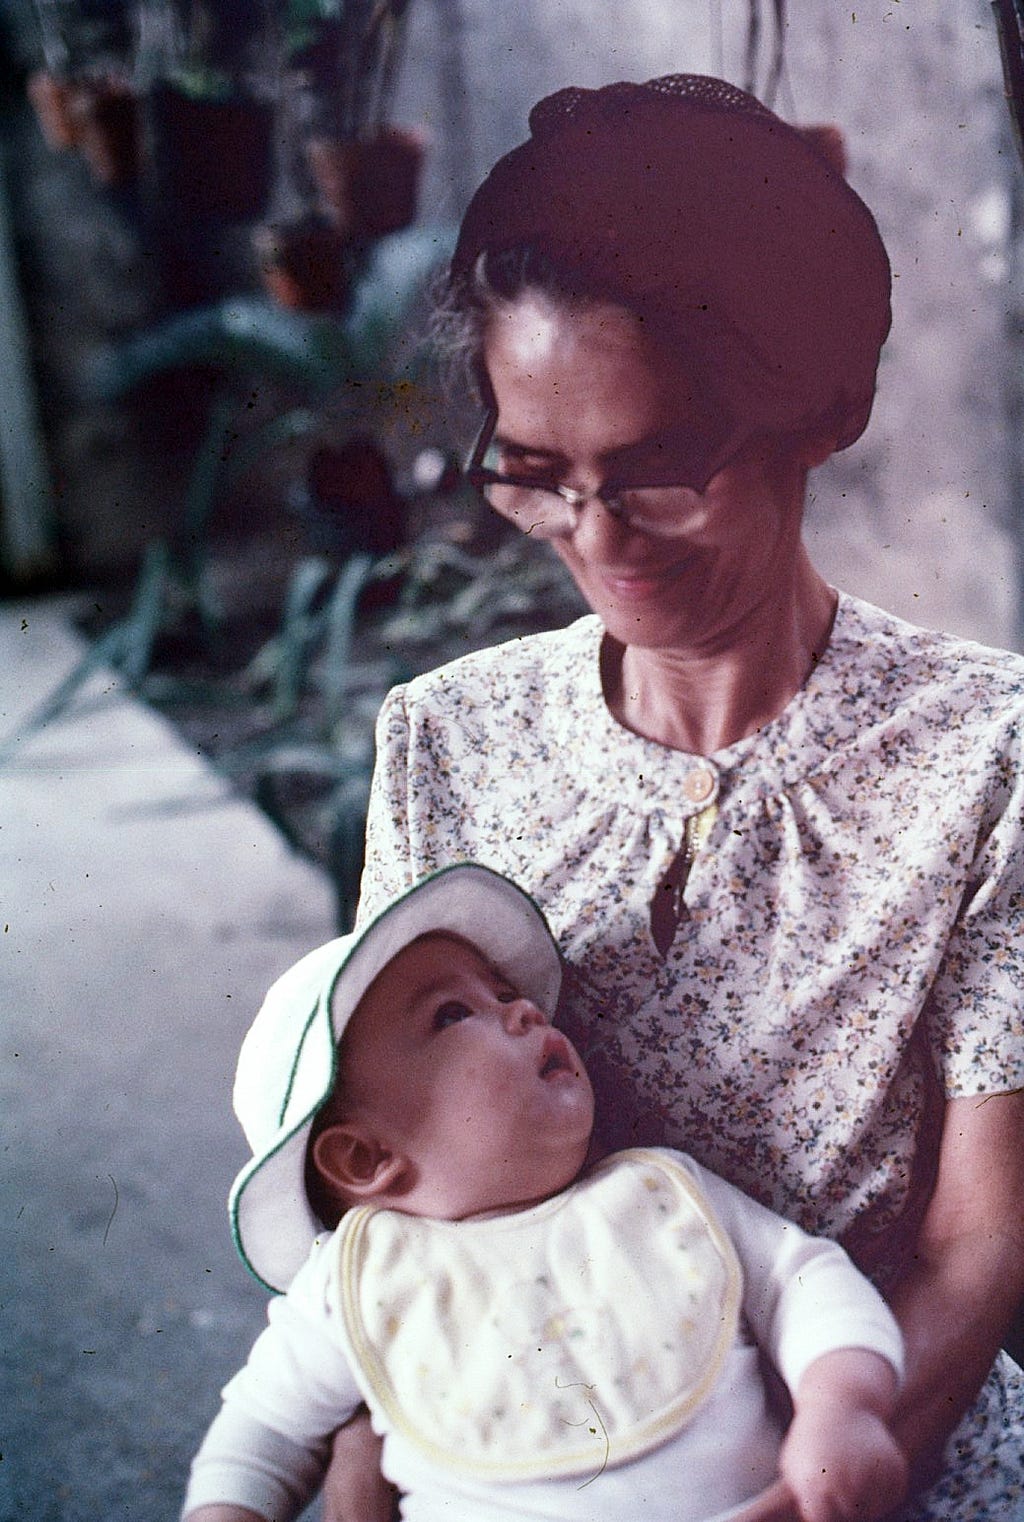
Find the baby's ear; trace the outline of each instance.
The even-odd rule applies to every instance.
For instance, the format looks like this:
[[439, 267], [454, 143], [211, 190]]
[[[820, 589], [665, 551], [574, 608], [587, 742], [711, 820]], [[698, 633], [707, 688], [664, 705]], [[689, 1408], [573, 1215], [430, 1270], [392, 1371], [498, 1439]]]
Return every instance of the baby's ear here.
[[342, 1196], [349, 1203], [357, 1203], [394, 1191], [407, 1170], [406, 1160], [390, 1151], [366, 1126], [356, 1121], [344, 1121], [327, 1126], [315, 1139], [312, 1150], [313, 1163], [325, 1185]]

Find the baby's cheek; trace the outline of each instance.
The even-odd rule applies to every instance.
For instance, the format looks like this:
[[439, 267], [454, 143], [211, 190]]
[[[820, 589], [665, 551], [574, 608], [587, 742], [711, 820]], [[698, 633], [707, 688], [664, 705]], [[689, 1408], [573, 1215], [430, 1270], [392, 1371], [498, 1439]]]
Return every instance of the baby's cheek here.
[[491, 1066], [473, 1058], [468, 1058], [458, 1063], [449, 1065], [435, 1086], [433, 1098], [435, 1114], [441, 1124], [447, 1124], [449, 1128], [458, 1123], [475, 1124], [482, 1112], [486, 1113], [500, 1091]]

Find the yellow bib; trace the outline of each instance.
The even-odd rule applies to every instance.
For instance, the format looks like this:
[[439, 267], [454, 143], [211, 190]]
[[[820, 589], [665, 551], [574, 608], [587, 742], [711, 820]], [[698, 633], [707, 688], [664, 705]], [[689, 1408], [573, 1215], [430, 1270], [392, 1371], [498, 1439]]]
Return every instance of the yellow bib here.
[[337, 1234], [336, 1294], [359, 1382], [396, 1431], [442, 1468], [492, 1480], [522, 1480], [591, 1474], [644, 1453], [677, 1432], [707, 1398], [736, 1335], [742, 1276], [736, 1254], [691, 1176], [671, 1155], [638, 1149], [614, 1155], [561, 1195], [523, 1212], [452, 1222], [430, 1220], [383, 1209], [359, 1208], [347, 1213]]

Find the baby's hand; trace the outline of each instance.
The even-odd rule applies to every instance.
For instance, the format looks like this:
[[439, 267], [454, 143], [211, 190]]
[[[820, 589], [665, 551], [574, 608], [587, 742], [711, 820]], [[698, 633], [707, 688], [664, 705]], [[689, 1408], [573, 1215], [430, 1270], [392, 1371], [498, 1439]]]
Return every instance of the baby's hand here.
[[875, 1522], [895, 1508], [907, 1492], [907, 1462], [887, 1424], [895, 1394], [895, 1377], [889, 1365], [877, 1355], [857, 1350], [846, 1350], [818, 1359], [807, 1371], [796, 1394], [795, 1413], [780, 1453], [780, 1474], [792, 1493], [801, 1522]]
[[733, 1517], [732, 1522], [800, 1522], [800, 1515], [788, 1484], [781, 1480], [777, 1480], [770, 1486], [751, 1501]]

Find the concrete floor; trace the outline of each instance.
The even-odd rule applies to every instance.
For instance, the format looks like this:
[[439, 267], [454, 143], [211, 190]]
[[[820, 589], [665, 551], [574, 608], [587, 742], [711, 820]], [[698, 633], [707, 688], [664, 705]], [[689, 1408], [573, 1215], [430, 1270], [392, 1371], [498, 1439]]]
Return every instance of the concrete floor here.
[[[114, 1522], [118, 1517], [168, 1522], [177, 1516], [187, 1462], [217, 1404], [217, 1391], [261, 1326], [265, 1296], [235, 1258], [226, 1223], [225, 1192], [246, 1151], [230, 1109], [230, 1085], [239, 1041], [272, 977], [332, 931], [332, 895], [324, 878], [290, 853], [261, 813], [237, 799], [164, 721], [99, 678], [89, 688], [91, 703], [24, 742], [0, 772], [0, 1095], [2, 1266], [0, 1273], [0, 1522]], [[82, 650], [60, 601], [0, 609], [0, 743], [78, 658]]]

